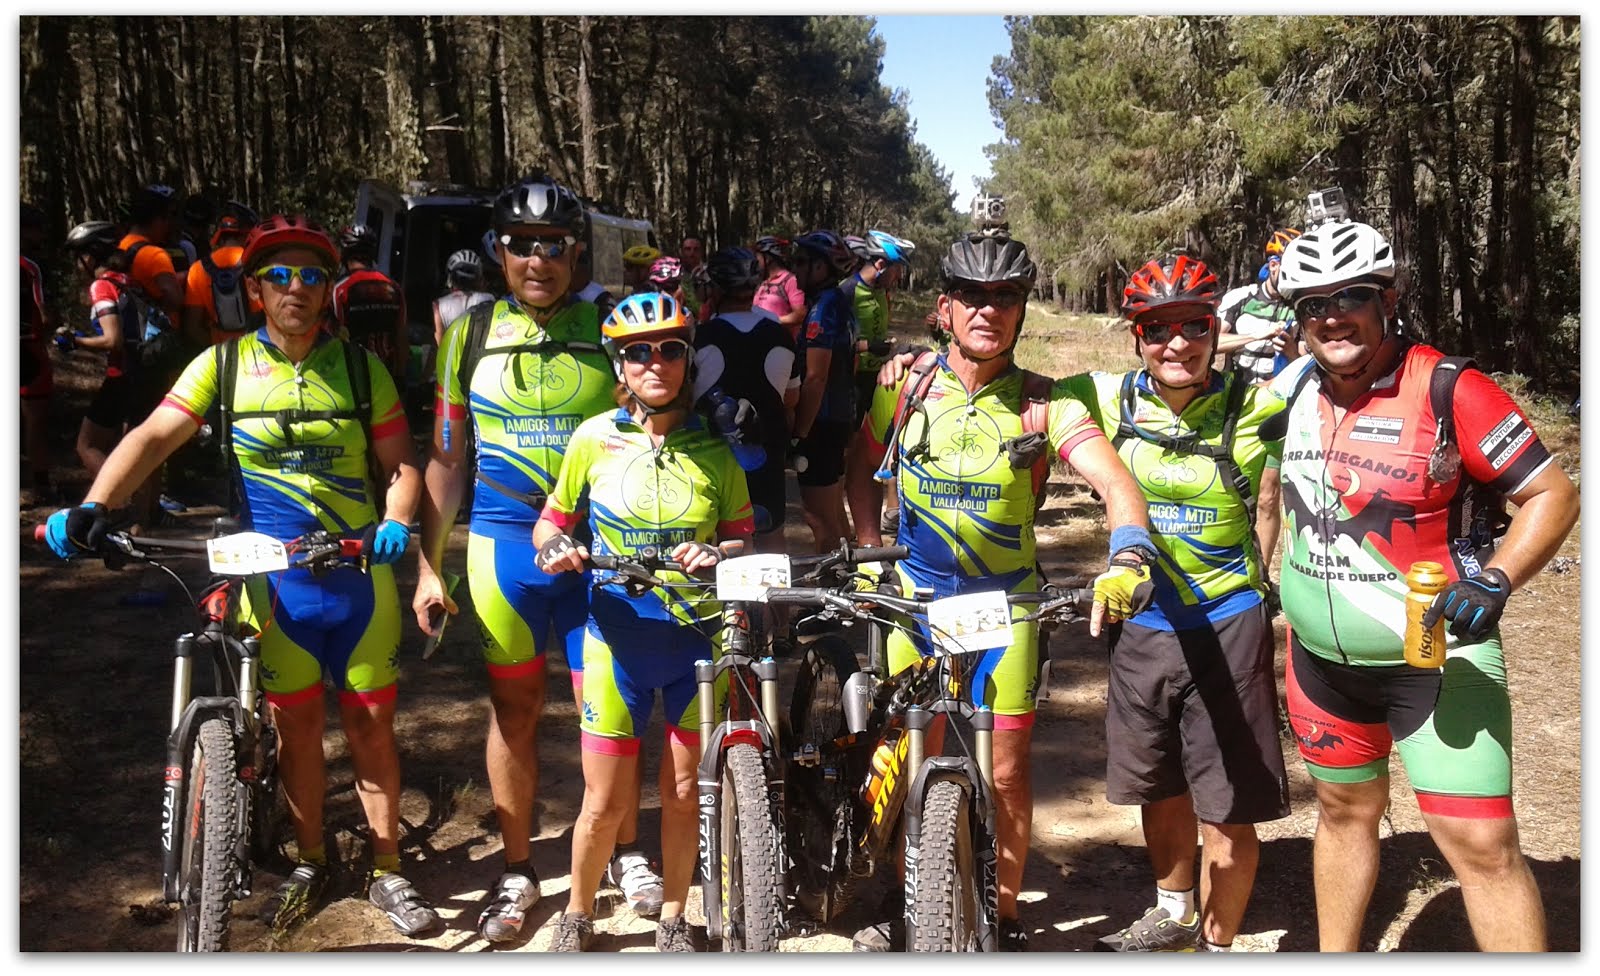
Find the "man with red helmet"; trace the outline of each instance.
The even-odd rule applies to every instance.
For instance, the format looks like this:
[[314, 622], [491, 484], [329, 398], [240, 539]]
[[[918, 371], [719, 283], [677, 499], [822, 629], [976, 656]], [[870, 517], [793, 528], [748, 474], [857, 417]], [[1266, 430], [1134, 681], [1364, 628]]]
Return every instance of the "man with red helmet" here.
[[[1284, 817], [1289, 809], [1277, 721], [1267, 561], [1279, 522], [1277, 510], [1254, 511], [1262, 482], [1273, 478], [1282, 443], [1283, 400], [1267, 387], [1251, 384], [1243, 374], [1213, 370], [1220, 284], [1204, 263], [1177, 253], [1147, 263], [1131, 276], [1121, 302], [1143, 367], [1124, 374], [1084, 373], [1059, 384], [1085, 405], [1139, 485], [1148, 506], [1156, 550], [1151, 605], [1110, 629], [1111, 657], [1106, 719], [1107, 797], [1114, 804], [1138, 804], [1156, 883], [1156, 905], [1129, 926], [1098, 940], [1097, 951], [1226, 950], [1232, 943], [1251, 893], [1259, 852], [1254, 824]], [[1200, 900], [1194, 894], [1197, 823], [1203, 842]]]
[[[304, 217], [273, 216], [251, 231], [242, 256], [249, 296], [263, 305], [264, 326], [196, 356], [150, 418], [128, 433], [103, 464], [81, 506], [50, 516], [45, 539], [59, 556], [97, 552], [110, 522], [108, 508], [126, 503], [130, 493], [195, 433], [213, 403], [222, 403], [231, 416], [220, 431], [245, 527], [287, 542], [315, 529], [371, 539], [369, 573], [346, 567], [315, 577], [298, 568], [249, 580], [249, 602], [261, 641], [262, 681], [280, 743], [280, 770], [297, 842], [298, 865], [265, 905], [266, 922], [280, 929], [314, 912], [330, 878], [322, 818], [327, 779], [323, 749], [325, 718], [324, 672], [338, 682], [340, 715], [356, 776], [356, 790], [368, 822], [374, 870], [368, 896], [406, 936], [428, 936], [440, 926], [439, 916], [399, 872], [400, 769], [394, 734], [400, 611], [391, 565], [404, 554], [422, 482], [396, 389], [373, 355], [332, 336], [323, 328], [337, 253], [330, 235]], [[375, 484], [369, 474], [369, 457], [376, 460], [382, 482]], [[378, 491], [383, 491], [384, 517], [378, 516]], [[363, 394], [371, 400], [365, 417], [360, 411]], [[361, 394], [363, 371], [371, 388]]]

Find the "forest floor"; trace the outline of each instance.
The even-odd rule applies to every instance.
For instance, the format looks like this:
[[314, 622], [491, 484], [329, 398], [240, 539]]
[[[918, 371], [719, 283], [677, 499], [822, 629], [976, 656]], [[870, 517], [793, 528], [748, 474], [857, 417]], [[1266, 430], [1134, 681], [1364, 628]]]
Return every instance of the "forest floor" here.
[[[118, 600], [137, 589], [164, 586], [154, 569], [105, 570], [95, 562], [63, 567], [30, 534], [51, 510], [45, 506], [20, 511], [20, 947], [25, 950], [168, 950], [177, 928], [160, 895], [161, 768], [170, 690], [170, 641], [187, 623], [177, 597], [163, 607], [124, 607]], [[289, 933], [271, 933], [254, 914], [291, 865], [282, 856], [259, 867], [254, 895], [236, 907], [232, 948], [267, 951], [482, 951], [474, 923], [500, 866], [500, 843], [482, 763], [489, 701], [473, 625], [457, 622], [432, 661], [420, 661], [421, 634], [409, 628], [400, 648], [402, 675], [397, 726], [405, 786], [401, 806], [405, 873], [439, 909], [448, 928], [425, 942], [402, 939], [363, 896], [364, 828], [345, 744], [333, 718], [325, 742], [331, 778], [325, 824], [342, 864], [322, 911]], [[1035, 806], [1031, 850], [1020, 898], [1035, 951], [1082, 951], [1150, 906], [1152, 882], [1136, 808], [1112, 806], [1103, 797], [1106, 654], [1080, 627], [1058, 631], [1051, 643], [1051, 672], [1034, 735]], [[1581, 578], [1579, 531], [1575, 529], [1555, 563], [1512, 599], [1503, 624], [1514, 709], [1515, 791], [1522, 845], [1544, 899], [1552, 950], [1580, 949], [1581, 788], [1579, 647]], [[1382, 824], [1382, 866], [1361, 943], [1366, 950], [1471, 950], [1460, 887], [1424, 829], [1403, 770], [1396, 762], [1390, 811]], [[582, 798], [577, 720], [563, 661], [552, 655], [547, 710], [539, 728], [540, 784], [532, 857], [543, 891], [513, 952], [545, 950], [566, 899], [572, 825]], [[1287, 734], [1281, 741], [1290, 778], [1292, 814], [1262, 827], [1261, 867], [1236, 950], [1307, 951], [1317, 946], [1310, 849], [1316, 818], [1313, 786]], [[1098, 571], [1106, 551], [1101, 509], [1081, 483], [1058, 475], [1040, 525], [1040, 550], [1051, 575]], [[1129, 368], [1126, 332], [1104, 323], [1031, 312], [1023, 359], [1033, 366]], [[77, 360], [57, 365], [66, 397], [57, 407], [56, 474], [78, 497], [85, 486], [66, 461], [94, 371]], [[634, 917], [613, 893], [602, 892], [594, 951], [651, 951], [655, 922]], [[869, 887], [835, 927], [818, 934], [784, 940], [785, 951], [848, 951], [851, 931], [872, 921], [878, 893]], [[641, 838], [655, 851], [660, 809], [653, 781], [660, 746], [659, 716], [647, 735]], [[1580, 456], [1575, 423], [1540, 431], [1575, 480]], [[809, 543], [792, 482], [787, 537], [797, 552]], [[202, 536], [215, 509], [196, 508], [180, 518], [181, 532]], [[408, 557], [396, 574], [406, 603], [415, 571]], [[459, 526], [451, 539], [451, 563], [462, 562], [467, 532]], [[698, 885], [691, 891], [689, 918], [701, 925]], [[785, 702], [795, 666], [784, 667]]]

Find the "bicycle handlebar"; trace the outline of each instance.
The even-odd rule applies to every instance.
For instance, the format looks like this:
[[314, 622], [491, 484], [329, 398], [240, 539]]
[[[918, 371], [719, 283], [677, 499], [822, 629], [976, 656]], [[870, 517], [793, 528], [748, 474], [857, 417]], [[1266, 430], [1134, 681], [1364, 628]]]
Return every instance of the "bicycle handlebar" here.
[[[287, 543], [292, 568], [306, 568], [319, 572], [370, 555], [366, 538], [340, 538], [324, 530], [315, 530]], [[152, 562], [150, 554], [165, 552], [186, 555], [208, 554], [207, 540], [156, 537], [130, 534], [124, 531], [110, 531], [105, 534], [100, 553], [104, 558], [118, 554], [144, 562]], [[46, 525], [35, 525], [34, 535], [35, 541], [45, 541]]]
[[[807, 606], [826, 606], [854, 617], [865, 616], [868, 611], [866, 605], [877, 605], [908, 614], [926, 614], [930, 601], [911, 599], [889, 594], [867, 591], [844, 592], [840, 589], [813, 588], [774, 588], [767, 591], [767, 603]], [[1007, 604], [1038, 604], [1039, 608], [1022, 619], [1030, 621], [1053, 618], [1064, 623], [1087, 618], [1087, 608], [1094, 602], [1093, 588], [1062, 589], [1051, 587], [1038, 592], [1006, 594]]]

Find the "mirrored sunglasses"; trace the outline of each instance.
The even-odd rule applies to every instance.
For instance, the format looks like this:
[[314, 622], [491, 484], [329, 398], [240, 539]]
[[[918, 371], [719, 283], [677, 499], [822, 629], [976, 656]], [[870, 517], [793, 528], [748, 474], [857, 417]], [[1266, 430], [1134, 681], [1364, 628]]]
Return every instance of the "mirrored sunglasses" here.
[[1215, 326], [1216, 320], [1214, 315], [1204, 315], [1181, 322], [1149, 322], [1136, 324], [1137, 331], [1141, 339], [1152, 344], [1163, 344], [1170, 341], [1175, 334], [1181, 333], [1186, 340], [1196, 341], [1206, 338]]
[[307, 287], [317, 287], [327, 283], [330, 278], [330, 272], [325, 267], [315, 266], [270, 265], [257, 271], [255, 277], [266, 281], [280, 288], [287, 288], [297, 276]]
[[525, 259], [537, 256], [553, 260], [559, 258], [578, 241], [575, 237], [568, 235], [556, 238], [520, 237], [501, 235], [499, 239], [501, 245], [514, 256]]

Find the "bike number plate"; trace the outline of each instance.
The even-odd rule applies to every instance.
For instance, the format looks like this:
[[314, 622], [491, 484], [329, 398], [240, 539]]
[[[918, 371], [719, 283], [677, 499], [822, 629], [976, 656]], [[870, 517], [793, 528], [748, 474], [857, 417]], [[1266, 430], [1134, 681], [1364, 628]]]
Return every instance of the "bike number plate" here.
[[767, 590], [771, 588], [789, 588], [791, 579], [791, 569], [788, 557], [782, 554], [756, 554], [719, 561], [716, 567], [716, 595], [719, 600], [736, 601], [765, 602]]
[[928, 603], [928, 619], [935, 644], [946, 653], [964, 653], [1009, 646], [1012, 640], [1010, 608], [1003, 591], [964, 594]]
[[219, 575], [246, 576], [289, 569], [287, 550], [283, 543], [263, 533], [243, 532], [206, 541], [210, 571]]

